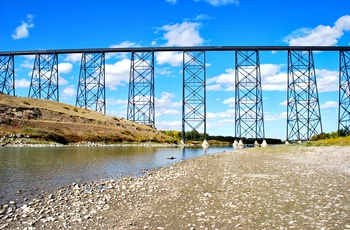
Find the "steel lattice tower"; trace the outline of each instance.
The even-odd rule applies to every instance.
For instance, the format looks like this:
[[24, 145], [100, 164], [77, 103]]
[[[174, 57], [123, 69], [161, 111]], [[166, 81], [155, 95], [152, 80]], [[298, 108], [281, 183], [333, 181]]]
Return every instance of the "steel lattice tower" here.
[[127, 115], [127, 119], [133, 121], [148, 125], [155, 128], [155, 114], [154, 91], [154, 52], [132, 52], [131, 60], [131, 64], [129, 84], [128, 102]]
[[59, 101], [58, 78], [58, 55], [55, 53], [51, 54], [36, 54], [35, 57], [34, 64], [31, 81], [29, 93], [28, 97], [58, 101]]
[[346, 135], [350, 135], [350, 52], [342, 50], [341, 52], [340, 50], [340, 61], [339, 82], [339, 109], [338, 134], [342, 128], [344, 130]]
[[287, 104], [287, 141], [305, 141], [310, 139], [314, 135], [322, 134], [322, 127], [316, 79], [312, 50], [302, 51], [288, 50], [288, 69]]
[[264, 139], [265, 137], [264, 129], [263, 108], [261, 84], [260, 62], [259, 57], [259, 53], [257, 50], [247, 51], [243, 51], [237, 50], [235, 54], [235, 137], [244, 138], [253, 138], [257, 139], [260, 138]]
[[106, 114], [105, 85], [105, 52], [99, 52], [87, 53], [83, 52], [82, 54], [81, 63], [77, 93], [76, 106], [87, 109]]
[[[193, 131], [204, 134], [204, 140], [206, 140], [206, 65], [205, 67], [206, 59], [206, 55], [204, 50], [200, 50], [196, 51], [183, 51], [183, 89], [182, 112], [182, 140], [185, 141], [185, 132], [187, 125]], [[202, 126], [201, 130], [198, 129]]]
[[15, 96], [15, 88], [14, 69], [14, 56], [12, 55], [1, 55], [0, 58], [0, 92], [6, 94]]

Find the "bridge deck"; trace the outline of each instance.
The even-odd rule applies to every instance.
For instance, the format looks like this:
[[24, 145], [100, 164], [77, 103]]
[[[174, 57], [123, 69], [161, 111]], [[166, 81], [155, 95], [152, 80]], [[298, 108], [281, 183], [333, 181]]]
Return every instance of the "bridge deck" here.
[[247, 50], [270, 51], [277, 51], [300, 50], [325, 51], [339, 51], [343, 50], [346, 51], [350, 51], [350, 46], [189, 46], [187, 47], [141, 47], [119, 48], [99, 48], [77, 49], [64, 49], [42, 50], [13, 51], [1, 51], [0, 55], [23, 55], [46, 54], [51, 54], [53, 53], [60, 54], [87, 53], [103, 52], [107, 53], [130, 52], [165, 52], [174, 51], [172, 52], [181, 51], [194, 51], [198, 50], [203, 51], [226, 51]]

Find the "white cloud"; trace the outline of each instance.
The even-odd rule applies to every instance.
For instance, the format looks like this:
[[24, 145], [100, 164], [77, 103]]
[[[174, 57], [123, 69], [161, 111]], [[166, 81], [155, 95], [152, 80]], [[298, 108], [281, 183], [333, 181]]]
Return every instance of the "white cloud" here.
[[72, 64], [67, 62], [62, 62], [64, 63], [59, 63], [58, 66], [58, 72], [61, 74], [66, 74], [71, 72], [73, 67], [73, 65]]
[[169, 64], [172, 66], [178, 66], [182, 65], [183, 61], [183, 54], [180, 52], [158, 52], [155, 54], [156, 58], [157, 64], [161, 65], [165, 64]]
[[223, 90], [221, 86], [221, 84], [214, 84], [210, 85], [207, 85], [206, 87], [207, 91], [222, 91]]
[[17, 80], [15, 80], [15, 86], [18, 88], [26, 88], [30, 87], [30, 83], [31, 83], [30, 81], [24, 78]]
[[167, 0], [165, 1], [171, 4], [176, 4], [177, 2], [177, 0]]
[[279, 104], [279, 105], [286, 106], [287, 106], [287, 100], [284, 101], [280, 103]]
[[23, 60], [25, 61], [19, 65], [21, 66], [19, 67], [28, 68], [32, 69], [34, 65], [34, 62], [29, 59], [25, 59], [27, 60]]
[[64, 57], [64, 61], [67, 61], [75, 63], [76, 62], [80, 62], [82, 57], [82, 54], [80, 53], [76, 53], [72, 54], [67, 54], [65, 58]]
[[286, 91], [287, 87], [287, 73], [285, 72], [281, 72], [281, 67], [282, 69], [283, 65], [271, 64], [261, 64], [260, 67], [262, 84], [262, 88], [263, 90], [272, 91]]
[[156, 123], [157, 129], [162, 130], [179, 130], [183, 129], [181, 128], [182, 124], [182, 121], [170, 121], [172, 122], [166, 121], [157, 121]]
[[167, 41], [165, 45], [168, 46], [197, 46], [203, 44], [204, 40], [201, 36], [200, 37], [199, 31], [201, 24], [196, 22], [184, 22], [180, 24], [179, 23], [171, 25], [164, 25], [164, 26], [160, 28], [160, 30], [165, 32], [163, 36], [163, 38]]
[[231, 107], [234, 107], [235, 105], [235, 98], [227, 98], [229, 99], [225, 99], [223, 102], [223, 104], [228, 104], [230, 108]]
[[118, 85], [119, 86], [123, 86], [127, 83], [129, 82], [130, 68], [130, 60], [128, 59], [124, 59], [122, 60], [117, 62], [113, 64], [105, 64], [105, 82], [106, 86], [112, 90], [116, 90]]
[[315, 72], [316, 72], [318, 92], [327, 92], [338, 91], [339, 87], [339, 75], [338, 71], [334, 71], [323, 69], [316, 69]]
[[14, 32], [11, 36], [12, 36], [12, 39], [16, 40], [24, 38], [27, 38], [29, 35], [29, 29], [34, 27], [34, 24], [32, 23], [34, 16], [35, 15], [28, 14], [27, 17], [27, 22], [22, 21], [20, 26], [16, 27], [15, 31]]
[[114, 105], [125, 105], [125, 107], [128, 103], [128, 100], [116, 99], [115, 99], [110, 98], [106, 100], [106, 104], [109, 105], [113, 106]]
[[62, 98], [69, 99], [67, 98], [72, 98], [72, 97], [76, 96], [76, 90], [74, 85], [70, 85], [66, 87], [62, 90]]
[[156, 117], [160, 117], [165, 114], [168, 115], [177, 115], [181, 114], [181, 110], [182, 104], [181, 102], [175, 102], [171, 100], [176, 97], [175, 96], [175, 95], [171, 93], [167, 92], [162, 92], [160, 98], [155, 98], [156, 116]]
[[338, 102], [332, 101], [326, 101], [325, 103], [320, 106], [320, 107], [324, 109], [327, 108], [338, 108], [338, 104], [339, 106]]
[[264, 112], [264, 121], [268, 122], [272, 121], [281, 120], [285, 120], [287, 117], [287, 112], [283, 112], [279, 114], [273, 114], [269, 112]]
[[214, 6], [218, 6], [225, 5], [233, 4], [238, 5], [239, 3], [239, 1], [237, 0], [195, 0], [195, 2], [202, 1], [204, 1]]
[[289, 43], [290, 46], [333, 46], [337, 44], [339, 39], [343, 36], [344, 32], [349, 31], [350, 29], [350, 15], [346, 15], [339, 18], [335, 23], [333, 27], [329, 26], [320, 25], [315, 28], [311, 29], [305, 28], [298, 29], [292, 32], [291, 34], [284, 38], [284, 42]]
[[118, 44], [110, 45], [109, 48], [125, 48], [132, 47], [136, 47], [138, 46], [137, 43], [128, 41], [125, 41]]
[[[261, 64], [260, 66], [262, 85], [262, 90], [267, 91], [287, 91], [287, 78], [288, 80], [287, 72], [281, 70], [284, 65], [270, 64]], [[318, 92], [329, 92], [338, 91], [339, 86], [338, 85], [339, 78], [338, 75], [339, 75], [338, 71], [334, 71], [325, 69], [315, 69]], [[229, 68], [231, 69], [226, 69], [224, 73], [212, 78], [207, 79], [207, 91], [217, 91], [221, 90], [230, 91], [235, 91], [235, 72], [233, 68]]]
[[230, 68], [225, 70], [225, 73], [223, 73], [217, 76], [207, 79], [207, 90], [219, 90], [223, 89], [226, 91], [234, 91], [235, 87], [235, 70], [232, 68]]
[[69, 84], [69, 82], [63, 78], [64, 77], [59, 76], [59, 85], [63, 85], [61, 86]]
[[196, 16], [195, 20], [208, 20], [212, 18], [212, 17], [206, 14], [201, 14]]
[[[201, 24], [197, 22], [187, 22], [186, 22], [169, 25], [165, 25], [158, 29], [157, 33], [160, 31], [164, 32], [162, 39], [166, 41], [165, 46], [198, 46], [204, 44], [204, 39], [200, 35], [199, 31]], [[173, 66], [180, 66], [183, 61], [183, 56], [182, 52], [157, 52], [156, 55], [157, 64], [161, 65], [165, 64], [169, 64]], [[152, 45], [154, 45], [157, 43], [153, 40]]]
[[[139, 45], [137, 43], [128, 41], [124, 41], [118, 44], [114, 44], [109, 46], [109, 48], [122, 48], [135, 47], [139, 47]], [[106, 59], [109, 59], [113, 57], [121, 59], [126, 59], [129, 54], [130, 53], [124, 52], [126, 53], [106, 53], [105, 56]]]

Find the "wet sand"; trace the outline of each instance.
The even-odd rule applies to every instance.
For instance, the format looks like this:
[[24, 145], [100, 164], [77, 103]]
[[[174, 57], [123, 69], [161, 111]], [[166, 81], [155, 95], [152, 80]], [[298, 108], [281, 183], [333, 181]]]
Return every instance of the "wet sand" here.
[[189, 159], [160, 169], [149, 171], [144, 176], [137, 178], [126, 177], [118, 181], [110, 180], [73, 184], [43, 198], [39, 198], [18, 207], [14, 202], [0, 207], [0, 229], [130, 229], [350, 229], [350, 147], [306, 147], [290, 146], [270, 146], [266, 148], [256, 148], [231, 151]]

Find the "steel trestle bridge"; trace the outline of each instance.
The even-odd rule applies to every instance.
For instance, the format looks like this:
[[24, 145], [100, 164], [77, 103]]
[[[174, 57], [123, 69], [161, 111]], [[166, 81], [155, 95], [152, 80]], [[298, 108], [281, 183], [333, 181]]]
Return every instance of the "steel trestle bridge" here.
[[155, 107], [154, 92], [155, 88], [154, 75], [154, 57], [156, 52], [179, 52], [183, 53], [182, 116], [182, 138], [185, 142], [185, 132], [188, 128], [192, 131], [204, 133], [204, 140], [206, 140], [206, 53], [212, 51], [235, 51], [235, 136], [240, 139], [245, 138], [264, 139], [265, 137], [259, 51], [286, 51], [288, 55], [287, 94], [287, 124], [286, 141], [302, 141], [309, 140], [312, 136], [322, 133], [322, 126], [313, 52], [318, 51], [334, 51], [339, 52], [339, 94], [338, 117], [338, 130], [344, 130], [348, 135], [350, 131], [350, 46], [201, 46], [199, 47], [144, 47], [120, 48], [68, 49], [46, 50], [12, 51], [0, 52], [0, 92], [15, 96], [15, 56], [26, 55], [35, 55], [34, 63], [28, 97], [59, 101], [58, 66], [58, 55], [67, 54], [82, 54], [76, 100], [76, 106], [106, 114], [105, 75], [105, 53], [131, 53], [131, 59], [127, 111], [127, 119], [155, 127]]

